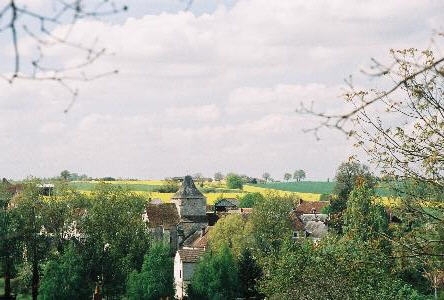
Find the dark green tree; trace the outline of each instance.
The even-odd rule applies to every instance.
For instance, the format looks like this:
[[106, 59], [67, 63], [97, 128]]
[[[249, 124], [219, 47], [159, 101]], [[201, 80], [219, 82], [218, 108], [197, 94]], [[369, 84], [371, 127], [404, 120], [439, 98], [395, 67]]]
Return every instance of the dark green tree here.
[[189, 299], [196, 300], [213, 300], [232, 299], [238, 296], [239, 286], [238, 270], [237, 267], [236, 262], [229, 248], [225, 246], [218, 251], [206, 253], [195, 269], [189, 288], [187, 291]]
[[38, 287], [40, 282], [41, 268], [40, 264], [48, 255], [50, 248], [50, 239], [43, 229], [44, 229], [44, 220], [42, 216], [42, 213], [44, 205], [43, 199], [38, 186], [40, 182], [36, 180], [30, 180], [23, 183], [23, 189], [13, 200], [11, 205], [14, 207], [14, 213], [16, 217], [17, 225], [17, 233], [20, 237], [20, 242], [26, 250], [23, 253], [25, 260], [30, 263], [32, 276], [31, 281], [31, 291], [32, 299], [37, 299], [38, 293]]
[[60, 177], [65, 180], [69, 180], [71, 175], [71, 174], [68, 170], [64, 170], [60, 173]]
[[243, 187], [243, 183], [242, 178], [238, 175], [233, 173], [229, 173], [226, 177], [226, 183], [228, 188], [231, 189], [242, 189]]
[[294, 171], [293, 177], [295, 180], [299, 182], [300, 181], [304, 179], [305, 179], [306, 175], [305, 171], [301, 169]]
[[150, 299], [155, 300], [168, 297], [172, 298], [174, 295], [173, 261], [173, 260], [170, 256], [169, 246], [161, 243], [155, 243], [150, 249], [145, 256], [141, 272], [133, 271], [128, 278], [127, 291], [128, 299]]
[[247, 299], [251, 298], [254, 299], [262, 299], [263, 295], [259, 291], [259, 281], [263, 275], [262, 270], [254, 258], [250, 249], [248, 248], [244, 248], [238, 261], [239, 276], [240, 296]]
[[242, 208], [251, 208], [255, 206], [258, 203], [264, 200], [265, 199], [263, 195], [262, 194], [258, 192], [253, 192], [255, 193], [248, 193], [241, 197], [240, 200], [239, 206]]
[[341, 163], [336, 172], [335, 178], [336, 182], [333, 192], [335, 196], [331, 201], [327, 212], [331, 214], [330, 227], [338, 233], [342, 233], [343, 222], [343, 213], [346, 208], [348, 199], [351, 192], [356, 185], [357, 179], [366, 181], [367, 186], [371, 188], [375, 186], [375, 181], [367, 166], [352, 160]]
[[74, 244], [71, 244], [65, 248], [65, 252], [61, 256], [55, 257], [49, 260], [44, 269], [43, 275], [39, 289], [39, 298], [44, 299], [85, 299], [89, 297], [92, 290], [92, 286], [88, 281], [83, 266], [82, 259], [77, 250], [75, 249]]
[[17, 224], [16, 224], [12, 208], [9, 204], [10, 204], [13, 195], [12, 186], [5, 180], [0, 183], [0, 248], [1, 268], [4, 279], [4, 293], [5, 297], [11, 297], [11, 279], [14, 274], [14, 272], [19, 255], [18, 256], [19, 246], [19, 237], [17, 231]]
[[104, 183], [97, 186], [91, 197], [91, 203], [84, 218], [78, 221], [86, 238], [82, 244], [82, 256], [85, 264], [89, 271], [91, 281], [95, 281], [99, 277], [103, 284], [102, 291], [105, 296], [112, 297], [121, 297], [126, 291], [126, 285], [127, 277], [134, 269], [138, 270], [142, 266], [144, 255], [150, 247], [150, 235], [141, 217], [147, 201], [144, 197], [133, 193], [120, 187]]
[[293, 176], [289, 173], [285, 173], [283, 178], [284, 178], [285, 181], [289, 181], [292, 177]]

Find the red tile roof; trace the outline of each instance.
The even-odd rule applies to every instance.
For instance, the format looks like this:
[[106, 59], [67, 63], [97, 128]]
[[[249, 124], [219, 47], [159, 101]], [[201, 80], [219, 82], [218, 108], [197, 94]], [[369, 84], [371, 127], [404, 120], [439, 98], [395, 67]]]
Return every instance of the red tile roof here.
[[180, 222], [180, 218], [176, 208], [175, 204], [171, 203], [164, 203], [162, 204], [148, 204], [146, 207], [146, 211], [148, 219], [148, 224], [150, 228], [161, 226], [171, 227], [176, 225]]
[[197, 263], [200, 258], [201, 257], [202, 257], [205, 251], [205, 250], [201, 248], [197, 248], [195, 249], [182, 249], [178, 250], [179, 255], [182, 261], [186, 263]]
[[312, 214], [314, 209], [317, 214], [322, 213], [322, 209], [329, 205], [329, 201], [305, 201], [301, 199], [299, 203], [296, 207], [296, 212], [300, 214]]

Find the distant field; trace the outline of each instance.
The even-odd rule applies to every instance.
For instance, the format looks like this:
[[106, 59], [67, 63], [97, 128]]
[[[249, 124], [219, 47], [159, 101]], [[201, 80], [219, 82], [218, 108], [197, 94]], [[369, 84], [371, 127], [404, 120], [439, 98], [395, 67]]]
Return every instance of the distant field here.
[[294, 192], [304, 193], [323, 194], [329, 194], [332, 192], [336, 182], [322, 182], [304, 181], [299, 182], [280, 182], [274, 183], [260, 184], [254, 185], [256, 186], [268, 189], [272, 189], [279, 190]]
[[[114, 185], [118, 185], [131, 191], [142, 191], [149, 192], [161, 186], [160, 181], [156, 181], [156, 183], [160, 183], [160, 184], [156, 185], [141, 181], [109, 181], [105, 183], [110, 183]], [[95, 186], [100, 182], [88, 181], [72, 181], [74, 182], [70, 182], [70, 185], [81, 191], [91, 191], [95, 189]]]
[[[255, 186], [267, 189], [271, 189], [285, 191], [302, 193], [319, 194], [332, 194], [336, 182], [323, 182], [303, 181], [300, 182], [279, 182], [275, 183], [259, 184], [253, 186]], [[380, 186], [376, 188], [376, 195], [386, 197], [393, 195], [392, 194], [387, 186]]]
[[[258, 192], [262, 194], [266, 194], [270, 192], [277, 192], [279, 195], [284, 196], [292, 196], [300, 198], [307, 201], [319, 201], [321, 196], [321, 194], [315, 193], [309, 193], [290, 191], [265, 187], [262, 187], [258, 185], [245, 185], [243, 189], [246, 192], [252, 193], [254, 192]], [[265, 186], [269, 186], [267, 185], [262, 185]]]

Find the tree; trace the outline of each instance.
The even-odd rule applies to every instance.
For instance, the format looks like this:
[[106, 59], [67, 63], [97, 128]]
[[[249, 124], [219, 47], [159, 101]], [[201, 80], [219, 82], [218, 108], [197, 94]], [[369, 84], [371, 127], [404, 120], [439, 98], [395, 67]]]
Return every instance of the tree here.
[[261, 299], [265, 297], [259, 292], [259, 281], [263, 275], [261, 267], [257, 263], [252, 254], [251, 250], [248, 248], [244, 248], [238, 261], [239, 275], [240, 292], [240, 296], [249, 299]]
[[61, 178], [62, 178], [67, 181], [68, 180], [70, 179], [71, 173], [67, 170], [63, 170], [60, 174]]
[[228, 246], [224, 246], [219, 251], [211, 252], [207, 252], [196, 267], [189, 286], [187, 293], [191, 300], [197, 299], [202, 300], [206, 299], [211, 300], [233, 299], [239, 294], [239, 280], [236, 262]]
[[[378, 85], [386, 88], [356, 88], [351, 80], [347, 80], [349, 87], [344, 95], [351, 108], [335, 115], [316, 112], [302, 108], [302, 112], [313, 114], [321, 119], [321, 124], [313, 129], [316, 134], [322, 127], [335, 128], [356, 140], [355, 145], [367, 153], [371, 162], [381, 173], [401, 201], [397, 214], [403, 220], [401, 228], [391, 240], [392, 246], [396, 248], [398, 258], [409, 262], [413, 265], [421, 265], [427, 275], [443, 268], [442, 228], [444, 227], [444, 210], [442, 192], [444, 188], [444, 137], [443, 133], [444, 123], [444, 96], [442, 89], [444, 82], [444, 57], [435, 40], [428, 49], [420, 50], [414, 48], [397, 50], [390, 50], [390, 59], [386, 64], [374, 59], [369, 73]], [[437, 32], [435, 38], [442, 41], [443, 32]]]
[[330, 203], [328, 211], [331, 215], [330, 227], [340, 233], [342, 232], [343, 220], [343, 213], [346, 208], [348, 199], [350, 194], [355, 187], [358, 180], [365, 181], [369, 188], [373, 188], [375, 185], [375, 181], [367, 166], [352, 160], [341, 163], [336, 172], [335, 178], [336, 182], [333, 192], [336, 196]]
[[90, 280], [95, 281], [99, 276], [103, 284], [103, 295], [111, 297], [123, 296], [126, 291], [126, 282], [129, 275], [134, 269], [140, 269], [144, 259], [144, 255], [150, 247], [150, 235], [141, 217], [148, 201], [143, 196], [133, 193], [115, 185], [102, 183], [93, 192], [90, 199], [90, 206], [83, 220], [79, 220], [79, 226], [86, 238], [82, 244], [82, 255], [85, 266], [89, 271]]
[[20, 241], [26, 249], [23, 253], [26, 261], [30, 263], [32, 276], [31, 283], [31, 291], [32, 299], [37, 299], [41, 273], [40, 266], [41, 261], [47, 256], [50, 248], [50, 239], [46, 234], [42, 234], [43, 222], [44, 220], [42, 216], [43, 206], [43, 198], [40, 194], [38, 186], [40, 182], [36, 180], [25, 181], [23, 185], [23, 190], [16, 196], [11, 204], [14, 206], [14, 214], [16, 215], [17, 231], [20, 237]]
[[293, 199], [290, 197], [282, 197], [275, 193], [271, 193], [265, 196], [265, 200], [260, 202], [255, 206], [250, 218], [253, 232], [252, 232], [251, 236], [253, 240], [255, 255], [257, 255], [259, 260], [273, 259], [278, 254], [282, 244], [287, 238], [291, 238], [293, 233], [292, 225], [290, 221], [289, 215], [293, 208]]
[[224, 179], [224, 175], [220, 172], [216, 172], [214, 175], [214, 180], [216, 181], [220, 181]]
[[301, 169], [297, 170], [296, 170], [293, 175], [293, 179], [294, 179], [299, 182], [300, 181], [303, 179], [305, 179], [306, 175], [305, 171]]
[[13, 196], [12, 185], [4, 179], [0, 184], [0, 244], [1, 270], [3, 271], [4, 283], [4, 296], [7, 298], [11, 296], [11, 279], [14, 273], [16, 259], [19, 246], [19, 237], [17, 234], [17, 228], [13, 212], [10, 203]]
[[[97, 47], [95, 42], [91, 47], [89, 43], [72, 39], [71, 34], [78, 20], [93, 19], [111, 15], [128, 10], [126, 5], [117, 5], [116, 1], [98, 0], [82, 1], [84, 0], [52, 1], [51, 5], [43, 5], [38, 9], [32, 9], [16, 0], [9, 0], [0, 5], [0, 23], [3, 24], [1, 32], [7, 34], [10, 38], [8, 42], [13, 50], [13, 57], [9, 69], [0, 72], [0, 78], [4, 79], [11, 83], [18, 79], [29, 79], [51, 81], [58, 83], [73, 95], [73, 100], [64, 111], [67, 112], [78, 94], [78, 89], [70, 85], [75, 81], [86, 81], [102, 77], [109, 74], [117, 73], [116, 69], [96, 74], [87, 74], [84, 69], [107, 53], [106, 48]], [[47, 55], [53, 53], [55, 48], [72, 51], [77, 58], [75, 63], [68, 65], [63, 61], [59, 61], [55, 59], [47, 59]], [[22, 44], [32, 47], [31, 50], [23, 51]], [[22, 62], [29, 59], [29, 65]], [[22, 43], [23, 39], [29, 42]], [[26, 54], [31, 51], [31, 55]]]
[[74, 244], [70, 244], [61, 256], [55, 257], [48, 262], [45, 267], [42, 280], [39, 289], [39, 297], [43, 299], [84, 299], [89, 298], [91, 291], [91, 284], [88, 284], [87, 277], [83, 268], [83, 263], [81, 257], [75, 248]]
[[193, 175], [193, 179], [198, 183], [199, 183], [199, 186], [202, 187], [203, 187], [204, 181], [204, 179], [202, 173], [196, 173]]
[[266, 182], [270, 180], [271, 176], [270, 173], [266, 172], [264, 172], [262, 176], [262, 177]]
[[232, 214], [222, 218], [215, 224], [213, 228], [209, 233], [209, 244], [212, 251], [220, 251], [223, 247], [228, 246], [233, 254], [237, 257], [240, 256], [241, 252], [245, 249], [250, 242], [249, 235], [249, 227], [245, 219], [241, 216], [236, 214]]
[[348, 239], [325, 238], [315, 246], [310, 240], [297, 242], [289, 241], [284, 244], [272, 268], [264, 270], [264, 277], [260, 283], [261, 289], [269, 299], [412, 299], [424, 299], [421, 295], [409, 285], [394, 276], [387, 270], [388, 258], [377, 249], [373, 249], [367, 244]]
[[374, 189], [369, 187], [365, 181], [361, 179], [351, 193], [347, 203], [347, 207], [344, 214], [344, 233], [356, 240], [365, 242], [374, 239], [384, 239], [385, 234], [388, 232], [388, 220], [384, 208], [379, 205], [372, 203], [374, 196], [375, 196]]
[[284, 178], [285, 181], [289, 181], [291, 178], [292, 177], [290, 173], [285, 173], [283, 178]]
[[226, 177], [226, 183], [228, 188], [231, 189], [242, 189], [243, 185], [243, 183], [242, 178], [238, 175], [233, 173], [229, 173]]
[[134, 270], [130, 275], [128, 279], [127, 290], [127, 295], [129, 299], [160, 299], [174, 296], [173, 260], [170, 256], [170, 251], [169, 246], [161, 243], [155, 243], [149, 250], [145, 256], [142, 268], [140, 272]]
[[263, 195], [262, 194], [258, 192], [253, 192], [255, 193], [248, 193], [241, 197], [240, 200], [239, 207], [244, 208], [251, 208], [255, 206], [258, 203], [264, 200], [265, 199]]

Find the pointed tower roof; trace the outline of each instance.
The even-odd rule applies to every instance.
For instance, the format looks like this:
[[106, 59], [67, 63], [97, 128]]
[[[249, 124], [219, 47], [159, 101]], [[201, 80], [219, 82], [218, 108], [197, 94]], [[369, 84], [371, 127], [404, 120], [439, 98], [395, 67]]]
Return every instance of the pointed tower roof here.
[[201, 198], [205, 198], [203, 194], [197, 189], [191, 176], [187, 175], [189, 176], [185, 176], [181, 186], [179, 189], [171, 199], [186, 199]]

